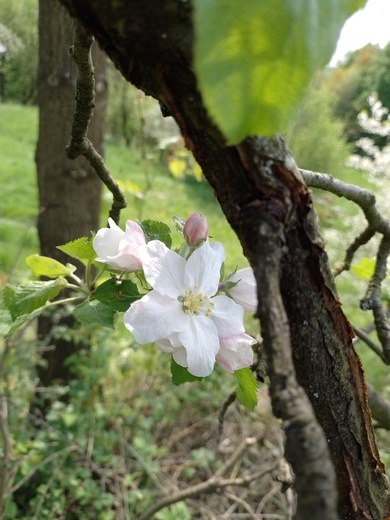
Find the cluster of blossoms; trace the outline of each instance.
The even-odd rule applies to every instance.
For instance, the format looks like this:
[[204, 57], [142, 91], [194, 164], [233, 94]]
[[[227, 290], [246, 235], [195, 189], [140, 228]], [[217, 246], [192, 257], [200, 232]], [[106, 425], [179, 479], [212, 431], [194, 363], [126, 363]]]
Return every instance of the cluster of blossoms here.
[[185, 222], [182, 230], [185, 241], [177, 254], [159, 240], [146, 241], [142, 228], [135, 222], [127, 221], [125, 232], [110, 219], [108, 228], [100, 229], [94, 238], [93, 246], [98, 256], [98, 260], [119, 271], [133, 272], [142, 269], [145, 278], [152, 289], [131, 305], [124, 316], [124, 324], [139, 344], [154, 343], [161, 351], [171, 353], [176, 363], [187, 368], [192, 375], [200, 377], [208, 376], [213, 370], [215, 362], [230, 372], [249, 366], [253, 363], [252, 346], [256, 341], [245, 332], [243, 321], [244, 311], [254, 312], [257, 306], [256, 285], [253, 273], [250, 268], [238, 270], [220, 282], [221, 268], [226, 256], [223, 246], [218, 242], [210, 243], [208, 239], [208, 224], [204, 216], [194, 212]]
[[[363, 154], [352, 154], [349, 158], [346, 165], [366, 172], [370, 175], [370, 180], [380, 183], [381, 179], [389, 178], [390, 172], [390, 145], [386, 144], [384, 147], [380, 147], [375, 144], [373, 139], [369, 137], [362, 137], [356, 141], [355, 145], [362, 150]], [[358, 121], [361, 128], [367, 133], [378, 136], [390, 138], [390, 119], [387, 108], [385, 108], [375, 95], [370, 95], [367, 100], [370, 107], [371, 116], [365, 110], [358, 115]]]

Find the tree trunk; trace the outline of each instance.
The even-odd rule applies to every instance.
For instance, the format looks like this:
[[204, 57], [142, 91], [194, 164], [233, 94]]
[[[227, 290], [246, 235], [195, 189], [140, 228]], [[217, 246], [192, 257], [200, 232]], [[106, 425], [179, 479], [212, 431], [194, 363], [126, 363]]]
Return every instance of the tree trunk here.
[[[227, 219], [235, 231], [254, 270], [258, 287], [260, 324], [269, 361], [272, 403], [275, 414], [282, 418], [287, 439], [286, 454], [296, 474], [299, 518], [335, 519], [337, 515], [325, 497], [332, 492], [332, 469], [327, 466], [328, 446], [337, 478], [338, 518], [345, 520], [384, 519], [390, 514], [388, 481], [378, 455], [369, 413], [361, 367], [352, 345], [352, 330], [341, 310], [308, 191], [293, 160], [281, 139], [248, 138], [237, 146], [227, 148], [217, 128], [212, 124], [202, 103], [191, 67], [192, 43], [191, 3], [176, 0], [135, 2], [105, 0], [95, 3], [86, 0], [60, 0], [95, 36], [125, 77], [139, 88], [158, 99], [179, 125], [187, 146], [195, 155], [215, 193]], [[325, 435], [318, 431], [311, 417], [313, 408]]]
[[[39, 59], [38, 82], [39, 134], [36, 152], [36, 159], [39, 194], [38, 230], [41, 254], [52, 257], [62, 262], [71, 260], [55, 247], [81, 236], [89, 236], [91, 231], [98, 229], [101, 187], [101, 183], [94, 171], [83, 158], [72, 161], [67, 158], [65, 148], [69, 141], [73, 116], [76, 76], [76, 71], [69, 50], [73, 40], [73, 22], [66, 10], [57, 0], [39, 0]], [[71, 371], [64, 361], [72, 354], [82, 347], [82, 343], [51, 335], [54, 325], [72, 327], [73, 318], [63, 309], [54, 315], [45, 316], [39, 319], [38, 331], [39, 337], [52, 348], [44, 352], [42, 356], [45, 362], [38, 365], [38, 375], [42, 384], [46, 386], [57, 380], [65, 385], [71, 377]], [[104, 119], [106, 100], [106, 55], [95, 46], [94, 53], [96, 88], [96, 106], [90, 128], [89, 136], [98, 151], [102, 154]]]

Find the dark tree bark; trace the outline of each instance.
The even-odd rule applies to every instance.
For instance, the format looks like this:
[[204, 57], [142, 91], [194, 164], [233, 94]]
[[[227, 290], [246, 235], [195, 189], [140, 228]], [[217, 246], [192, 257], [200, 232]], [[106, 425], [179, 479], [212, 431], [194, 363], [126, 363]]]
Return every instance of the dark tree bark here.
[[[39, 61], [38, 82], [39, 134], [36, 152], [36, 159], [39, 193], [39, 205], [38, 230], [41, 254], [52, 257], [62, 262], [68, 262], [69, 258], [55, 247], [81, 236], [89, 236], [91, 231], [97, 229], [98, 224], [100, 204], [101, 182], [86, 160], [82, 158], [72, 161], [67, 158], [65, 148], [69, 141], [73, 117], [76, 77], [76, 70], [69, 50], [73, 40], [73, 21], [62, 5], [56, 0], [39, 0]], [[81, 343], [53, 337], [51, 333], [54, 324], [72, 326], [73, 318], [63, 311], [55, 323], [53, 316], [40, 317], [38, 328], [39, 337], [55, 348], [44, 352], [43, 357], [46, 363], [38, 365], [38, 375], [43, 385], [47, 386], [54, 381], [65, 383], [71, 378], [71, 371], [64, 361], [72, 354], [82, 347]], [[95, 65], [96, 87], [96, 107], [88, 136], [102, 154], [103, 133], [106, 98], [106, 55], [95, 46], [93, 59]]]
[[[215, 193], [227, 219], [235, 231], [254, 270], [258, 287], [260, 324], [269, 361], [270, 389], [275, 414], [282, 418], [286, 436], [286, 454], [295, 471], [298, 496], [298, 519], [384, 520], [390, 514], [388, 482], [376, 448], [361, 367], [352, 345], [353, 332], [341, 310], [308, 191], [293, 160], [281, 139], [249, 138], [233, 148], [225, 146], [222, 136], [210, 120], [202, 103], [191, 66], [192, 46], [191, 2], [168, 0], [164, 2], [114, 0], [60, 0], [64, 5], [91, 31], [125, 77], [139, 88], [158, 99], [178, 123], [188, 147], [195, 155]], [[337, 480], [337, 513], [332, 505], [334, 501], [333, 465]], [[333, 466], [329, 461], [329, 450]]]

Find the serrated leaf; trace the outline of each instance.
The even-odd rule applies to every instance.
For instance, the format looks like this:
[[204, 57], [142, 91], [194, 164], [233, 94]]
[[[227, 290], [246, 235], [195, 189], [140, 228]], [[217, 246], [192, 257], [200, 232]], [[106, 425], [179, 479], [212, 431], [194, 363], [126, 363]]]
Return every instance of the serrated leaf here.
[[171, 233], [170, 229], [165, 223], [148, 219], [141, 222], [141, 226], [144, 232], [147, 243], [152, 240], [159, 240], [165, 244], [169, 249], [172, 244]]
[[136, 284], [128, 280], [118, 280], [114, 278], [111, 278], [100, 285], [96, 288], [93, 295], [96, 299], [118, 311], [127, 311], [131, 304], [132, 303], [141, 297]]
[[97, 256], [97, 255], [93, 248], [92, 243], [92, 239], [87, 237], [81, 237], [63, 245], [57, 246], [57, 250], [58, 249], [72, 257], [84, 263], [94, 260]]
[[6, 306], [10, 313], [13, 320], [15, 320], [20, 316], [28, 314], [45, 305], [46, 302], [53, 299], [59, 294], [60, 288], [66, 285], [64, 278], [57, 278], [56, 280], [50, 281], [32, 281], [17, 287], [7, 284], [3, 290], [3, 299]]
[[372, 258], [364, 257], [355, 265], [351, 266], [351, 270], [359, 277], [365, 280], [370, 280], [374, 273], [376, 261]]
[[27, 257], [26, 262], [32, 271], [35, 276], [45, 276], [51, 278], [56, 278], [60, 276], [66, 277], [72, 274], [72, 270], [66, 266], [54, 259], [49, 257], [43, 256], [36, 254], [34, 254]]
[[245, 407], [250, 410], [253, 410], [257, 403], [257, 392], [258, 384], [253, 373], [249, 367], [234, 371], [234, 374], [237, 380], [238, 386], [237, 385], [236, 395], [239, 402]]
[[41, 315], [45, 309], [44, 305], [28, 314], [24, 314], [19, 316], [13, 322], [9, 312], [8, 316], [4, 316], [2, 312], [0, 312], [0, 320], [6, 319], [0, 324], [0, 337], [7, 338], [11, 336], [16, 330], [27, 322], [32, 321]]
[[285, 129], [288, 121], [315, 71], [325, 66], [329, 61], [335, 48], [342, 27], [346, 19], [356, 10], [364, 5], [365, 0], [246, 0], [242, 2], [227, 0], [194, 0], [194, 24], [195, 32], [194, 65], [201, 93], [208, 111], [231, 145], [251, 134], [269, 136]]
[[172, 357], [171, 362], [171, 367], [172, 381], [175, 386], [178, 386], [186, 382], [193, 382], [197, 380], [201, 380], [203, 377], [198, 377], [193, 375], [189, 373], [187, 368], [178, 365]]
[[77, 320], [84, 325], [93, 326], [97, 325], [112, 328], [114, 328], [114, 316], [116, 312], [114, 309], [97, 300], [91, 300], [83, 303], [75, 307], [74, 311], [74, 315]]

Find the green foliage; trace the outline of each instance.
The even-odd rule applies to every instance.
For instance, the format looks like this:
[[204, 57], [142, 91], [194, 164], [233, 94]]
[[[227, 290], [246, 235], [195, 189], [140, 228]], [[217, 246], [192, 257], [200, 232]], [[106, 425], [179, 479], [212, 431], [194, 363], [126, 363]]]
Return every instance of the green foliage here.
[[366, 280], [370, 280], [374, 272], [376, 262], [377, 261], [373, 258], [364, 257], [359, 260], [359, 262], [351, 266], [351, 270], [360, 278]]
[[93, 294], [93, 297], [117, 311], [127, 311], [131, 304], [142, 296], [139, 292], [136, 284], [129, 280], [119, 280], [115, 278], [111, 278], [104, 282], [96, 288]]
[[76, 268], [73, 266], [66, 266], [56, 260], [52, 258], [35, 254], [27, 257], [26, 262], [32, 271], [35, 277], [44, 276], [51, 278], [56, 278], [61, 276], [65, 277], [71, 275]]
[[63, 245], [57, 246], [57, 250], [58, 249], [72, 257], [84, 263], [87, 263], [94, 260], [97, 255], [93, 248], [92, 239], [87, 237], [82, 237], [74, 240]]
[[23, 315], [27, 315], [45, 305], [46, 302], [54, 298], [58, 295], [60, 290], [65, 284], [63, 278], [57, 278], [56, 280], [50, 281], [33, 281], [23, 284], [18, 287], [15, 287], [10, 284], [5, 285], [3, 292], [3, 300], [11, 315], [13, 320], [14, 320]]
[[[0, 64], [0, 97], [6, 100], [10, 100], [22, 103], [35, 102], [36, 92], [37, 64], [38, 50], [38, 4], [37, 0], [25, 0], [22, 2], [16, 2], [12, 0], [2, 0], [0, 4], [0, 18], [1, 22], [21, 43], [18, 47], [17, 52], [6, 53], [5, 57]], [[3, 42], [8, 48], [9, 42]], [[3, 39], [0, 34], [0, 41]]]
[[172, 382], [175, 386], [179, 386], [187, 382], [192, 382], [203, 379], [193, 375], [189, 373], [187, 368], [178, 365], [172, 357], [171, 360], [171, 368]]
[[238, 386], [237, 385], [236, 396], [239, 402], [244, 406], [250, 410], [254, 409], [257, 403], [257, 394], [258, 384], [253, 373], [250, 368], [242, 368], [244, 369], [237, 370], [233, 373], [236, 377]]
[[86, 301], [75, 307], [73, 313], [75, 318], [81, 323], [86, 326], [101, 326], [110, 328], [114, 328], [114, 316], [116, 312], [116, 309], [97, 300], [93, 300], [89, 301]]
[[159, 240], [165, 244], [169, 249], [172, 245], [171, 232], [169, 226], [162, 222], [146, 219], [148, 220], [143, 220], [140, 224], [144, 232], [147, 243], [152, 240]]
[[328, 63], [338, 39], [341, 28], [347, 17], [364, 4], [363, 0], [333, 0], [325, 2], [321, 0], [305, 0], [298, 2], [291, 0], [247, 0], [243, 2], [232, 2], [228, 0], [197, 0], [194, 4], [195, 43], [194, 54], [194, 64], [203, 98], [209, 112], [220, 128], [229, 143], [237, 143], [249, 134], [271, 135], [283, 129], [302, 95], [314, 72]]
[[342, 122], [333, 115], [332, 95], [325, 86], [319, 87], [312, 85], [286, 133], [286, 139], [299, 167], [314, 171], [325, 172], [337, 176], [345, 169], [344, 165], [348, 156], [352, 151], [352, 147], [346, 143], [343, 134], [344, 128]]

